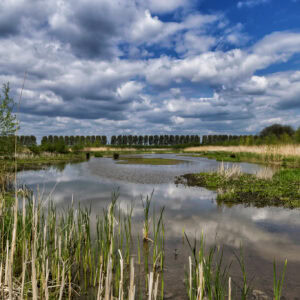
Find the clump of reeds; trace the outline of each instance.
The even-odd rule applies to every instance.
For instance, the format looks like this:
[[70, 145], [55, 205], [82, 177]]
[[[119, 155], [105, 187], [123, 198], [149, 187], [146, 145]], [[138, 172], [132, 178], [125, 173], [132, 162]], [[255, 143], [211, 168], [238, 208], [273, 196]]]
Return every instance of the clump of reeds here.
[[280, 300], [281, 298], [282, 290], [284, 279], [287, 264], [287, 260], [286, 258], [283, 269], [281, 276], [282, 277], [278, 279], [278, 277], [277, 273], [275, 260], [274, 259], [273, 268], [273, 286], [274, 300]]
[[[91, 223], [91, 209], [71, 206], [60, 214], [51, 202], [46, 209], [40, 198], [35, 199], [32, 194], [19, 189], [17, 198], [12, 203], [2, 199], [1, 205], [0, 232], [0, 297], [4, 295], [4, 299], [25, 299], [29, 298], [35, 300], [42, 298], [49, 299], [71, 299], [77, 295], [94, 289], [98, 300], [103, 299], [107, 300], [113, 298], [135, 300], [136, 291], [134, 263], [131, 253], [133, 247], [131, 231], [131, 223], [132, 209], [125, 216], [117, 207], [117, 194], [113, 194], [111, 203], [103, 215], [98, 215], [96, 225]], [[153, 270], [145, 273], [146, 291], [151, 294], [152, 299], [157, 299], [159, 282], [163, 282], [163, 262], [164, 252], [162, 210], [158, 221], [153, 215], [153, 226], [154, 230], [153, 243], [153, 250], [148, 252], [147, 256], [152, 255]], [[22, 209], [17, 208], [20, 201]]]
[[275, 171], [270, 168], [265, 167], [256, 172], [255, 176], [260, 179], [265, 179], [269, 180], [273, 178], [273, 176], [275, 173]]
[[186, 283], [188, 294], [190, 300], [219, 299], [231, 299], [231, 280], [228, 271], [230, 266], [225, 266], [223, 262], [223, 251], [216, 247], [209, 248], [208, 254], [205, 253], [203, 234], [200, 241], [199, 249], [197, 251], [197, 242], [195, 238], [193, 246], [190, 242], [187, 236], [185, 235], [189, 246], [193, 254], [193, 258], [189, 257], [189, 265]]
[[223, 161], [219, 164], [217, 171], [218, 174], [222, 176], [223, 176], [228, 179], [228, 178], [240, 176], [242, 173], [240, 165], [235, 164], [231, 165], [233, 166], [225, 165]]

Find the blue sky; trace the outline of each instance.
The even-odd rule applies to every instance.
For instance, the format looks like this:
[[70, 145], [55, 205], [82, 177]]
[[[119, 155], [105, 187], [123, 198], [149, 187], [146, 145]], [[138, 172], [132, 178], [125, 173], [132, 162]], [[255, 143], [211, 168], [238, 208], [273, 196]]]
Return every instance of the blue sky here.
[[195, 0], [127, 0], [122, 1], [100, 0], [51, 0], [2, 0], [0, 4], [0, 83], [10, 82], [13, 94], [16, 100], [20, 92], [25, 71], [27, 75], [20, 107], [21, 134], [48, 135], [88, 135], [139, 134], [253, 134], [274, 123], [288, 124], [296, 128], [300, 125], [300, 0], [243, 0], [239, 1]]

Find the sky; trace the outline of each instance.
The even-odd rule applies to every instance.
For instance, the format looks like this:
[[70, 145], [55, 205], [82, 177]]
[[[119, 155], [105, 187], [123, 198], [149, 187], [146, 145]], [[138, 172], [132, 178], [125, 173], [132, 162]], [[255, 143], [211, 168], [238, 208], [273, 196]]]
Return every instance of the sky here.
[[23, 83], [24, 87], [18, 110], [18, 117], [20, 121], [20, 134], [41, 136], [48, 135], [78, 135], [175, 134], [257, 134], [262, 128], [276, 123], [287, 124], [297, 128], [300, 124], [300, 0], [106, 0], [0, 0], [0, 85], [9, 82], [13, 98], [18, 103]]

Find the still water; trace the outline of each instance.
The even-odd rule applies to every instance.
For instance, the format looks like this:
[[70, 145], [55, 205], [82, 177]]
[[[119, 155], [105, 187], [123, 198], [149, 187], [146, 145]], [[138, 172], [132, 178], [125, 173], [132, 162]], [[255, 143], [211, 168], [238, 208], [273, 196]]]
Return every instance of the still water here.
[[[274, 258], [280, 267], [286, 257], [288, 264], [283, 294], [286, 299], [300, 299], [300, 210], [270, 207], [261, 208], [247, 207], [237, 205], [232, 207], [218, 206], [216, 202], [216, 192], [197, 187], [186, 187], [182, 185], [174, 185], [175, 176], [196, 172], [216, 170], [220, 162], [198, 157], [183, 157], [172, 154], [151, 154], [142, 157], [174, 158], [184, 160], [183, 164], [166, 166], [140, 165], [125, 165], [119, 164], [110, 158], [94, 158], [82, 163], [67, 165], [59, 169], [52, 167], [44, 170], [19, 172], [18, 176], [19, 182], [42, 194], [46, 201], [49, 197], [59, 209], [70, 205], [71, 201], [92, 207], [92, 214], [96, 215], [102, 213], [103, 208], [109, 204], [112, 192], [118, 192], [120, 196], [118, 201], [121, 208], [126, 211], [130, 205], [134, 205], [133, 216], [137, 223], [143, 215], [141, 203], [141, 197], [145, 197], [153, 192], [153, 204], [158, 212], [161, 207], [165, 207], [164, 217], [166, 236], [166, 269], [165, 276], [166, 296], [172, 299], [184, 299], [185, 289], [183, 282], [184, 276], [184, 271], [187, 267], [187, 257], [191, 255], [186, 243], [183, 243], [183, 229], [190, 238], [199, 237], [203, 231], [206, 246], [217, 245], [223, 246], [226, 262], [233, 262], [230, 273], [237, 289], [240, 281], [241, 275], [233, 253], [239, 253], [241, 244], [243, 248], [247, 272], [254, 288], [264, 291], [267, 295], [272, 296], [273, 265]], [[252, 164], [240, 163], [243, 172], [255, 173], [262, 167]]]

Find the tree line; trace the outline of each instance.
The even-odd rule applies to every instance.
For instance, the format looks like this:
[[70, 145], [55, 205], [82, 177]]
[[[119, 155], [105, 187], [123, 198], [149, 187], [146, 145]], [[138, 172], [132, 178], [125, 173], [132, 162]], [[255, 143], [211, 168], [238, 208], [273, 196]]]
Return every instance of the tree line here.
[[55, 136], [50, 135], [48, 136], [44, 136], [41, 141], [41, 145], [50, 144], [63, 143], [68, 146], [72, 146], [80, 144], [80, 145], [87, 146], [97, 146], [106, 145], [107, 143], [107, 137], [103, 135], [104, 136], [98, 136], [100, 135], [94, 136]]
[[111, 138], [111, 145], [128, 146], [170, 146], [177, 145], [196, 144], [200, 144], [200, 137], [197, 135], [140, 135], [120, 135], [116, 136], [114, 134]]

